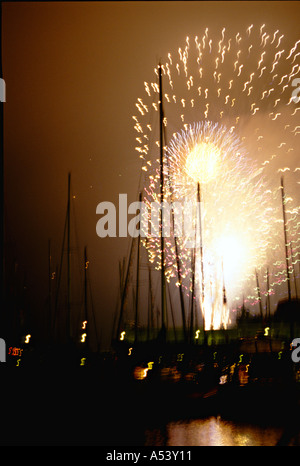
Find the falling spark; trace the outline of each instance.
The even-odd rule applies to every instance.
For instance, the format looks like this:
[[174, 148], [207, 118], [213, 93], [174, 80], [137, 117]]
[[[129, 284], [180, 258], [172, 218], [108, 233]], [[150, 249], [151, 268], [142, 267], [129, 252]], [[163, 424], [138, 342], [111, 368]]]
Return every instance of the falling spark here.
[[[173, 97], [164, 100], [164, 116], [168, 118], [164, 156], [164, 198], [166, 202], [182, 202], [186, 200], [197, 203], [197, 182], [201, 187], [201, 202], [203, 258], [204, 271], [202, 276], [200, 255], [199, 214], [191, 213], [196, 234], [196, 294], [207, 328], [218, 328], [229, 325], [231, 317], [229, 310], [235, 308], [244, 297], [249, 306], [257, 306], [255, 267], [264, 278], [266, 267], [270, 269], [269, 290], [261, 277], [261, 295], [276, 294], [277, 299], [285, 296], [286, 284], [285, 255], [282, 234], [282, 208], [280, 200], [280, 177], [283, 173], [287, 180], [286, 187], [289, 211], [286, 225], [289, 237], [295, 244], [293, 255], [294, 262], [300, 261], [299, 219], [300, 201], [297, 186], [300, 182], [296, 151], [299, 144], [298, 108], [291, 98], [292, 91], [291, 80], [300, 71], [299, 58], [299, 41], [292, 47], [286, 47], [286, 38], [278, 31], [267, 31], [265, 25], [259, 26], [252, 25], [232, 37], [224, 27], [213, 41], [207, 30], [193, 40], [189, 39], [177, 54], [167, 55], [168, 72], [163, 77], [163, 91]], [[148, 206], [160, 197], [159, 133], [148, 128], [151, 103], [157, 99], [159, 88], [148, 85], [145, 89], [145, 96], [137, 102], [143, 112], [135, 122], [135, 128], [139, 135], [137, 151], [151, 164], [145, 172], [146, 193], [144, 200]], [[191, 293], [192, 259], [192, 248], [187, 245], [187, 236], [177, 237], [182, 284], [186, 296]], [[165, 277], [179, 286], [174, 236], [171, 230], [171, 239], [165, 242]], [[159, 271], [161, 266], [160, 238], [150, 236], [143, 243], [147, 248], [150, 261]], [[159, 104], [151, 106], [155, 118], [159, 119]], [[146, 135], [151, 142], [152, 152], [144, 148]], [[223, 305], [223, 281], [226, 287], [227, 307]], [[204, 301], [201, 297], [202, 282], [204, 282]], [[151, 223], [150, 213], [146, 219]]]

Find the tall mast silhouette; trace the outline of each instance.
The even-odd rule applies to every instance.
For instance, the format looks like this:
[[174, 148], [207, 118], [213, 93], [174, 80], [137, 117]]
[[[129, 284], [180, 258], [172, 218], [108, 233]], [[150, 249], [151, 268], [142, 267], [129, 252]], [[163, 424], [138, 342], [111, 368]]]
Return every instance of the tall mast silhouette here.
[[159, 72], [159, 105], [160, 113], [159, 111], [160, 119], [160, 200], [161, 204], [160, 215], [160, 226], [161, 248], [161, 336], [162, 340], [165, 340], [166, 332], [165, 322], [166, 306], [166, 295], [165, 272], [164, 262], [165, 258], [164, 248], [163, 225], [163, 210], [164, 194], [163, 190], [164, 186], [163, 158], [163, 120], [164, 116], [163, 111], [163, 104], [162, 81], [162, 70], [160, 62], [159, 64], [158, 70]]

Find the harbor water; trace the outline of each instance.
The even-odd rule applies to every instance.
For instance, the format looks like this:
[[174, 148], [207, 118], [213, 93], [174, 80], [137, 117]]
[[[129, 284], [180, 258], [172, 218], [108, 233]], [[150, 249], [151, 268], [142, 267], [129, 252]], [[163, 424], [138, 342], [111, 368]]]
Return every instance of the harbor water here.
[[286, 436], [285, 428], [277, 426], [265, 426], [232, 421], [223, 419], [219, 416], [214, 416], [204, 419], [183, 420], [169, 423], [165, 426], [161, 428], [146, 431], [146, 440], [145, 444], [150, 446], [220, 446], [275, 446], [280, 444], [281, 442], [286, 445], [293, 445], [298, 446], [300, 443], [300, 432], [295, 432], [291, 435]]

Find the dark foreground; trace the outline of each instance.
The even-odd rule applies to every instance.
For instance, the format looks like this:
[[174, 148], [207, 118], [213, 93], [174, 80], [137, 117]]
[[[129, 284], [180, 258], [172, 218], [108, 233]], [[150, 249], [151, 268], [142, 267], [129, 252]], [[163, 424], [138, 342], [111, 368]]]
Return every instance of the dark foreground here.
[[[223, 386], [209, 387], [205, 390], [192, 384], [128, 379], [103, 379], [97, 371], [89, 370], [43, 371], [24, 371], [17, 373], [2, 369], [1, 374], [2, 427], [1, 438], [2, 442], [11, 442], [19, 444], [52, 444], [85, 443], [108, 446], [171, 445], [172, 440], [167, 428], [173, 423], [188, 423], [198, 419], [216, 419], [229, 422], [235, 426], [248, 425], [267, 430], [276, 428], [279, 432], [275, 440], [277, 445], [297, 445], [299, 441], [299, 429], [298, 425], [300, 392], [298, 383], [291, 381], [283, 382], [261, 381], [243, 386], [231, 384]], [[201, 427], [197, 435], [201, 437]]]

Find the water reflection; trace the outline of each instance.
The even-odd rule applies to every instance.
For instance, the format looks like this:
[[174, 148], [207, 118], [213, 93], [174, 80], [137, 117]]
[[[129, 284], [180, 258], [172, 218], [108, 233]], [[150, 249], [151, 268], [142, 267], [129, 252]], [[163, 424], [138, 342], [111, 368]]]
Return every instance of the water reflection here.
[[161, 445], [172, 446], [269, 446], [276, 445], [282, 435], [283, 429], [279, 427], [269, 427], [245, 424], [225, 420], [218, 416], [205, 419], [189, 420], [177, 422], [170, 422], [164, 428], [149, 430], [146, 431], [146, 445], [153, 445], [157, 446]]

